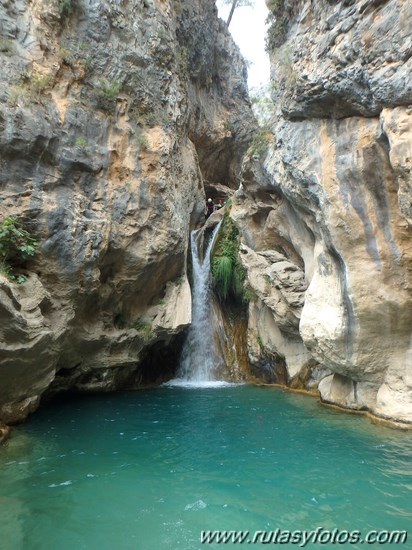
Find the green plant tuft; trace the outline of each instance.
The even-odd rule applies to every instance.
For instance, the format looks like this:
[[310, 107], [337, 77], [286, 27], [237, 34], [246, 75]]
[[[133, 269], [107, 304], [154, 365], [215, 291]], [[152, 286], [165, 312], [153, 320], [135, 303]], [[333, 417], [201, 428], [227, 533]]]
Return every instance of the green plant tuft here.
[[29, 81], [28, 86], [30, 88], [30, 92], [37, 98], [47, 89], [50, 84], [50, 77], [47, 75], [33, 75]]
[[233, 265], [232, 258], [228, 256], [224, 255], [215, 257], [212, 270], [213, 274], [215, 287], [217, 288], [220, 296], [225, 300], [227, 299], [231, 285], [233, 276]]
[[144, 341], [148, 341], [150, 338], [152, 334], [152, 324], [149, 322], [138, 320], [130, 325], [130, 329], [131, 328], [135, 329], [138, 333], [140, 333]]
[[243, 291], [243, 299], [244, 303], [257, 302], [255, 301], [259, 298], [258, 297], [254, 290], [248, 285], [246, 285]]
[[34, 256], [36, 249], [38, 245], [38, 241], [27, 232], [17, 218], [9, 216], [3, 219], [0, 223], [0, 272], [9, 278], [19, 283], [23, 283], [25, 279], [24, 275], [15, 276], [14, 272], [14, 268], [20, 266], [29, 259]]
[[14, 275], [11, 267], [3, 261], [0, 260], [0, 274], [9, 279], [14, 279]]
[[31, 75], [24, 75], [21, 81], [11, 86], [8, 92], [8, 103], [14, 105], [20, 100], [27, 102], [35, 102], [40, 103], [44, 100], [45, 92], [52, 82], [49, 75], [37, 75], [33, 74]]
[[286, 42], [289, 29], [294, 23], [301, 8], [301, 2], [297, 0], [266, 0], [267, 5], [269, 12], [266, 22], [269, 26], [266, 37], [266, 50], [269, 54], [273, 54], [276, 49]]
[[136, 112], [136, 119], [138, 124], [151, 128], [156, 126], [160, 126], [164, 127], [169, 123], [169, 119], [168, 114], [156, 108], [154, 111], [142, 113]]
[[97, 91], [100, 96], [111, 98], [116, 98], [120, 91], [122, 86], [120, 82], [116, 80], [110, 80], [103, 78], [99, 80]]
[[83, 149], [87, 147], [87, 141], [85, 137], [83, 136], [78, 136], [75, 141], [75, 145], [81, 149]]
[[247, 152], [248, 156], [256, 156], [260, 157], [266, 154], [269, 145], [273, 139], [273, 135], [266, 125], [257, 130], [253, 136], [252, 140]]
[[187, 74], [189, 70], [189, 58], [188, 51], [186, 47], [180, 47], [178, 51], [177, 52], [176, 57], [179, 69], [182, 75], [187, 75]]
[[234, 223], [226, 212], [223, 220], [219, 239], [213, 253], [211, 264], [213, 286], [217, 294], [222, 301], [226, 301], [231, 300], [232, 302], [245, 304], [248, 301], [244, 297], [246, 272], [240, 261], [238, 252], [239, 246], [239, 232]]

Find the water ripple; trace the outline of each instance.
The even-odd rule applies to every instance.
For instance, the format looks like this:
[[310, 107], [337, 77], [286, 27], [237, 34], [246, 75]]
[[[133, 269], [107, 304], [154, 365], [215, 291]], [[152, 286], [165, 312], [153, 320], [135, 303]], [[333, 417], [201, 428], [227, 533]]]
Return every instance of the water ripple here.
[[364, 419], [321, 409], [309, 398], [285, 393], [278, 390], [228, 385], [197, 388], [167, 385], [158, 389], [117, 395], [89, 397], [78, 401], [50, 405], [31, 418], [0, 450], [0, 503], [8, 520], [0, 523], [0, 540], [12, 533], [15, 540], [30, 540], [33, 548], [41, 548], [44, 540], [50, 541], [50, 547], [66, 550], [73, 548], [198, 548], [200, 529], [310, 529], [317, 525], [343, 529], [409, 529], [412, 517], [411, 495], [412, 481], [412, 434], [392, 431], [368, 424]]

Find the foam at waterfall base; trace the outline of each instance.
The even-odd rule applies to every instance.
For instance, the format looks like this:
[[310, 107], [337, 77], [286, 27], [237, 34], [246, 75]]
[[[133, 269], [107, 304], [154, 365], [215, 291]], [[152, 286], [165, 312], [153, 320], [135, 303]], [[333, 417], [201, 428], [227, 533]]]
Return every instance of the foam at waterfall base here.
[[232, 387], [236, 387], [242, 384], [223, 381], [204, 381], [188, 380], [177, 378], [169, 381], [161, 385], [163, 386], [170, 387], [195, 388], [209, 388]]

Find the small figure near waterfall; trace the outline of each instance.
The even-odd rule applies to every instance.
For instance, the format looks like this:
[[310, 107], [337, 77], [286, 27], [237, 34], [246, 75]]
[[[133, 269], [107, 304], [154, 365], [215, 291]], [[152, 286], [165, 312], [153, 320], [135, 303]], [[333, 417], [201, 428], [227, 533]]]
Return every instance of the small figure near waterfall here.
[[205, 215], [207, 220], [210, 216], [214, 211], [214, 204], [211, 198], [210, 197], [207, 201], [206, 206], [206, 213]]

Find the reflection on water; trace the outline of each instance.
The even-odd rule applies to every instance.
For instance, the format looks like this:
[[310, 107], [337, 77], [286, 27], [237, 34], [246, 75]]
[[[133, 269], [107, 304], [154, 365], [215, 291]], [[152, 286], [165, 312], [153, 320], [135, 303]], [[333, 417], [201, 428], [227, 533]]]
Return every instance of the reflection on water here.
[[141, 392], [91, 397], [55, 403], [32, 417], [0, 451], [0, 505], [2, 512], [0, 535], [2, 549], [58, 549], [199, 548], [199, 531], [211, 529], [312, 529], [319, 525], [327, 529], [407, 529], [411, 525], [412, 435], [369, 424], [365, 419], [319, 408], [314, 400], [275, 389], [230, 385], [216, 388], [167, 387]]

